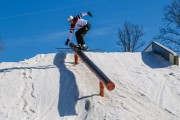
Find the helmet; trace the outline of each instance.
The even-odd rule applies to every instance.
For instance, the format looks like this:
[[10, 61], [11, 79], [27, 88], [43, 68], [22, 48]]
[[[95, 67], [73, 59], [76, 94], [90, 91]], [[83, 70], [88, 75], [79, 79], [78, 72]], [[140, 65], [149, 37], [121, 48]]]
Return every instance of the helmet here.
[[68, 15], [67, 21], [71, 21], [73, 18], [74, 17], [70, 15], [69, 17]]

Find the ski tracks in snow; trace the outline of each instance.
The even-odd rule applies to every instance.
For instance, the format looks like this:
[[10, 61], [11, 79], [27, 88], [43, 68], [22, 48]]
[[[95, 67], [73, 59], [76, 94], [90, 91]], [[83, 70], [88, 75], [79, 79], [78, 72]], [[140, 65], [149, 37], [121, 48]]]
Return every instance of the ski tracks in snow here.
[[[55, 70], [53, 69], [58, 69], [53, 65], [53, 61], [52, 61], [47, 58], [48, 56], [41, 54], [43, 55], [39, 55], [34, 58], [32, 58], [33, 64], [23, 64], [25, 65], [21, 67], [25, 69], [22, 69], [20, 75], [20, 76], [22, 79], [23, 84], [21, 90], [21, 91], [19, 94], [21, 101], [21, 108], [24, 114], [25, 114], [22, 120], [29, 120], [27, 119], [34, 120], [41, 120], [45, 118], [49, 113], [54, 105], [57, 104], [58, 98], [58, 91], [56, 90], [58, 83], [57, 83], [59, 79], [58, 78], [56, 83], [54, 80], [54, 76], [57, 76], [58, 72], [55, 72], [59, 70]], [[53, 79], [53, 83], [52, 81]]]
[[32, 69], [30, 68], [26, 69], [26, 66], [25, 68], [24, 66], [25, 70], [24, 68], [21, 72], [21, 77], [23, 81], [23, 85], [21, 89], [20, 96], [21, 102], [22, 100], [21, 105], [22, 111], [26, 114], [24, 118], [23, 118], [24, 120], [27, 119], [31, 118], [35, 115], [36, 111], [36, 106], [33, 104], [35, 104], [34, 99], [37, 97], [34, 95], [35, 87], [34, 82], [32, 76], [31, 77]]
[[[6, 116], [7, 119], [22, 119], [27, 120], [27, 119], [32, 117], [36, 112], [36, 108], [34, 108], [34, 101], [33, 103], [35, 97], [34, 93], [35, 89], [35, 84], [34, 86], [32, 75], [31, 77], [32, 69], [28, 67], [25, 67], [27, 66], [24, 63], [20, 64], [15, 64], [18, 67], [12, 67], [15, 65], [13, 64], [12, 63], [11, 67], [4, 69], [3, 73], [2, 80], [8, 81], [12, 79], [12, 81], [6, 83], [9, 83], [8, 88], [5, 89], [10, 89], [11, 93], [12, 91], [13, 97], [12, 95], [8, 95], [8, 98], [11, 97], [10, 100], [9, 100], [5, 102], [9, 103], [9, 101], [13, 101], [13, 104], [8, 104], [6, 105], [9, 109]], [[11, 79], [6, 78], [6, 76], [11, 76], [9, 75], [14, 74]]]

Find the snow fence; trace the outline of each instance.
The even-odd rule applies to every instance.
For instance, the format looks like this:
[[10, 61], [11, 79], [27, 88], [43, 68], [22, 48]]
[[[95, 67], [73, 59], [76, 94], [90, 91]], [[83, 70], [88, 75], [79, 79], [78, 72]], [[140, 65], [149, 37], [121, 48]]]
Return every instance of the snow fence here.
[[168, 48], [157, 42], [154, 41], [150, 43], [144, 50], [144, 52], [151, 52], [152, 51], [160, 55], [165, 58], [165, 59], [169, 61], [174, 65], [179, 65], [179, 58], [178, 54]]

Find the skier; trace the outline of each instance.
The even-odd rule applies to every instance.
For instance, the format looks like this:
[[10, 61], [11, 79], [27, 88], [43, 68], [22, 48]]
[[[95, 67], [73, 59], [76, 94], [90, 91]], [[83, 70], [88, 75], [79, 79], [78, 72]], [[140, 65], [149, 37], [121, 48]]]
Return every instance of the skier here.
[[76, 32], [77, 33], [75, 33], [78, 45], [76, 47], [80, 50], [87, 50], [88, 48], [85, 43], [84, 37], [88, 31], [89, 31], [91, 26], [90, 25], [87, 20], [81, 18], [84, 17], [82, 16], [89, 15], [91, 18], [92, 16], [91, 12], [83, 12], [78, 15], [74, 17], [70, 15], [69, 17], [68, 15], [68, 19], [67, 19], [70, 24], [70, 32], [68, 37], [65, 43], [65, 45], [68, 45], [70, 40], [71, 40], [72, 36], [74, 32], [74, 29], [79, 28]]

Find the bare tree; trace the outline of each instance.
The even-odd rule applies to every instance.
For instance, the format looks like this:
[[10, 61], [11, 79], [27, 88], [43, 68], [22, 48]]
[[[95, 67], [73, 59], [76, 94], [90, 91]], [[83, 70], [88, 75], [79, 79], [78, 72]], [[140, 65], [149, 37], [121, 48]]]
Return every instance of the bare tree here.
[[134, 52], [138, 50], [140, 48], [145, 44], [145, 42], [141, 40], [142, 36], [144, 35], [143, 31], [143, 27], [139, 25], [133, 24], [129, 22], [125, 21], [122, 27], [123, 28], [119, 28], [118, 33], [119, 41], [117, 43], [120, 47], [123, 52]]
[[165, 27], [160, 28], [159, 34], [154, 37], [154, 39], [158, 40], [159, 41], [163, 44], [167, 46], [177, 52], [180, 53], [180, 0], [173, 0], [170, 4], [164, 7], [164, 17], [163, 19], [165, 23]]

